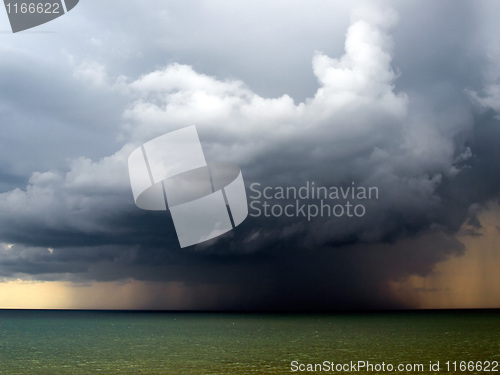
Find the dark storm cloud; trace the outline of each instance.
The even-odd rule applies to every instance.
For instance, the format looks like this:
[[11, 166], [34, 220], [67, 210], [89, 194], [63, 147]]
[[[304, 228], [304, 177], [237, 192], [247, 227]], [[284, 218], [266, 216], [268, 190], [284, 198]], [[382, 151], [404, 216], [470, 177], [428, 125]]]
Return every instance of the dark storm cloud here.
[[308, 251], [298, 248], [294, 242], [297, 238], [291, 237], [262, 248], [260, 252], [242, 255], [237, 254], [191, 253], [174, 249], [168, 251], [163, 247], [134, 248], [130, 246], [121, 248], [101, 246], [56, 249], [52, 253], [43, 248], [24, 249], [17, 245], [2, 252], [1, 270], [5, 276], [17, 276], [21, 273], [36, 274], [36, 279], [47, 280], [67, 279], [79, 282], [91, 280], [109, 281], [133, 278], [137, 280], [156, 281], [181, 281], [187, 285], [212, 285], [217, 287], [222, 294], [237, 291], [236, 296], [220, 299], [222, 304], [215, 307], [221, 309], [297, 311], [335, 309], [396, 308], [408, 307], [392, 300], [391, 294], [387, 292], [386, 280], [397, 280], [411, 273], [424, 275], [431, 271], [432, 265], [452, 254], [461, 254], [464, 246], [451, 236], [436, 232], [431, 232], [416, 239], [411, 237], [397, 245], [392, 244], [335, 246], [335, 248], [317, 247]]
[[[44, 280], [101, 281], [133, 279], [216, 285], [222, 293], [237, 288], [220, 308], [263, 309], [317, 309], [397, 307], [386, 285], [412, 274], [427, 275], [436, 263], [463, 252], [463, 246], [453, 235], [465, 221], [479, 226], [473, 208], [498, 197], [500, 183], [494, 171], [500, 160], [495, 142], [500, 125], [495, 117], [495, 80], [483, 81], [487, 50], [475, 46], [474, 41], [485, 38], [475, 6], [467, 2], [447, 6], [431, 4], [425, 11], [414, 3], [388, 8], [354, 10], [349, 24], [344, 4], [337, 15], [342, 32], [331, 36], [332, 48], [315, 37], [310, 22], [305, 22], [306, 37], [294, 39], [289, 32], [272, 36], [272, 41], [285, 43], [269, 55], [270, 44], [257, 51], [263, 55], [252, 72], [249, 46], [237, 45], [240, 38], [226, 32], [233, 22], [225, 21], [212, 35], [212, 44], [205, 40], [206, 28], [222, 15], [200, 18], [206, 4], [187, 15], [188, 8], [162, 5], [154, 19], [160, 32], [133, 53], [131, 47], [140, 45], [145, 32], [137, 29], [136, 38], [120, 38], [114, 49], [104, 50], [110, 38], [129, 34], [123, 25], [102, 26], [108, 8], [89, 22], [99, 27], [78, 41], [84, 52], [100, 51], [98, 60], [71, 53], [66, 62], [45, 74], [5, 60], [0, 61], [10, 74], [1, 75], [2, 123], [12, 124], [1, 142], [6, 176], [28, 148], [37, 150], [20, 170], [32, 172], [26, 187], [11, 188], [15, 179], [6, 179], [4, 193], [0, 195], [0, 274], [4, 277], [31, 277]], [[248, 188], [253, 181], [265, 186], [302, 186], [309, 180], [320, 186], [377, 186], [379, 199], [364, 202], [367, 212], [363, 218], [249, 218], [235, 230], [217, 239], [180, 251], [169, 213], [141, 211], [134, 206], [128, 179], [126, 160], [133, 148], [161, 134], [196, 123], [208, 161], [232, 161], [240, 166]], [[139, 12], [136, 3], [119, 10], [120, 19], [149, 18], [152, 14]], [[202, 21], [191, 35], [178, 24], [179, 37], [167, 36], [183, 18]], [[244, 61], [221, 64], [231, 44]], [[279, 27], [294, 25], [300, 9], [294, 9], [291, 18], [277, 21]], [[278, 32], [272, 21], [279, 11], [272, 6], [265, 25]], [[278, 89], [299, 71], [286, 96]], [[304, 53], [308, 55], [308, 74], [300, 70]], [[47, 129], [50, 123], [55, 140], [36, 132]], [[224, 11], [242, 17], [242, 8], [235, 6]], [[264, 37], [253, 34], [249, 38], [250, 47]], [[196, 66], [165, 62], [160, 56]], [[213, 47], [207, 59], [201, 44]], [[47, 148], [30, 146], [39, 140], [46, 142]], [[340, 38], [348, 26], [343, 53]], [[236, 75], [244, 81], [216, 78]], [[275, 68], [290, 62], [290, 71]], [[465, 29], [457, 27], [471, 14]], [[285, 54], [296, 42], [297, 52]], [[12, 61], [27, 61], [15, 53]], [[91, 11], [88, 4], [78, 18]], [[24, 113], [25, 102], [35, 103]], [[312, 87], [310, 78], [317, 79], [317, 87]], [[271, 85], [273, 75], [280, 84]], [[422, 30], [423, 19], [430, 23]], [[21, 124], [17, 134], [13, 124]], [[162, 19], [173, 21], [165, 26]]]

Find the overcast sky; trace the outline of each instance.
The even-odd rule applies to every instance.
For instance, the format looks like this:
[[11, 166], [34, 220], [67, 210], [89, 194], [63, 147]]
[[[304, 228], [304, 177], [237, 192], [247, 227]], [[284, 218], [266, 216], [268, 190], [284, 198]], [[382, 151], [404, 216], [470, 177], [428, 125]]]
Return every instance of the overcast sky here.
[[[236, 1], [117, 1], [82, 0], [70, 13], [51, 22], [13, 35], [5, 12], [0, 11], [0, 297], [0, 307], [51, 307], [317, 310], [434, 307], [500, 307], [497, 273], [485, 266], [500, 262], [495, 240], [500, 230], [498, 201], [500, 190], [500, 51], [497, 1]], [[195, 124], [207, 160], [236, 163], [241, 169], [251, 204], [252, 182], [271, 187], [300, 187], [311, 181], [326, 187], [370, 186], [378, 188], [378, 199], [362, 201], [367, 213], [361, 217], [248, 217], [238, 228], [214, 240], [181, 250], [170, 213], [139, 210], [134, 204], [127, 167], [128, 155], [147, 140]], [[37, 304], [26, 303], [29, 284], [44, 290]], [[484, 282], [474, 282], [481, 273]], [[464, 278], [456, 279], [457, 269]]]

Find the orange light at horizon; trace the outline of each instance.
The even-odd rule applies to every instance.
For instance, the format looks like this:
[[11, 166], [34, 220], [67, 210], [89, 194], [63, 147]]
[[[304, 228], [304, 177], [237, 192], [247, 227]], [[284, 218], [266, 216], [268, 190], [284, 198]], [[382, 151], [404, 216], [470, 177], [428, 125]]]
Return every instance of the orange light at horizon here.
[[479, 217], [482, 228], [477, 228], [477, 232], [473, 235], [464, 232], [457, 236], [465, 246], [466, 250], [462, 256], [453, 256], [443, 262], [436, 264], [432, 273], [425, 276], [412, 275], [404, 280], [391, 283], [392, 290], [399, 299], [418, 308], [431, 309], [480, 308], [500, 308], [500, 274], [498, 270], [500, 265], [500, 207], [497, 203], [489, 205], [488, 209], [480, 213]]

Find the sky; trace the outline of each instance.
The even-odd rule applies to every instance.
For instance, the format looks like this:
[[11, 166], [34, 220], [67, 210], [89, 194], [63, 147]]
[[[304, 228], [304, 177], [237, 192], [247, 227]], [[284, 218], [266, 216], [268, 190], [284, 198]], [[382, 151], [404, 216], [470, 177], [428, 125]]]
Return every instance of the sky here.
[[[500, 205], [500, 147], [500, 33], [498, 1], [326, 1], [151, 1], [82, 0], [70, 13], [35, 28], [12, 34], [6, 12], [0, 11], [0, 308], [179, 309], [185, 310], [302, 311], [440, 308], [500, 308]], [[130, 152], [157, 137], [195, 124], [206, 160], [236, 164], [242, 171], [250, 213], [244, 222], [228, 233], [197, 245], [180, 248], [170, 211], [143, 211], [134, 204], [127, 163]], [[375, 189], [372, 197], [348, 196], [322, 202], [344, 210], [350, 203], [356, 214], [304, 216], [298, 206], [321, 208], [321, 201], [312, 197], [283, 199], [275, 193], [280, 189], [298, 189], [312, 185], [329, 189]], [[269, 216], [263, 213], [264, 202], [276, 208]], [[293, 214], [275, 214], [289, 203]]]

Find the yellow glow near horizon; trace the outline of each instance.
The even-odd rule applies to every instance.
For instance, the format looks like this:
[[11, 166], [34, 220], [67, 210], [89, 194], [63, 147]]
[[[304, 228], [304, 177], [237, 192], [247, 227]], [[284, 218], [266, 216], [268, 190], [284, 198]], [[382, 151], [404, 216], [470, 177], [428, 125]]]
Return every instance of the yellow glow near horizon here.
[[38, 309], [43, 309], [59, 308], [67, 300], [69, 291], [64, 288], [64, 283], [58, 282], [43, 282], [33, 281], [14, 280], [0, 283], [0, 308], [16, 308], [23, 309], [27, 308]]
[[83, 284], [55, 281], [35, 281], [13, 280], [0, 283], [0, 308], [11, 309], [172, 309], [172, 310], [193, 308], [195, 302], [208, 308], [213, 306], [215, 302], [214, 297], [214, 286], [206, 286], [189, 287], [179, 282], [146, 282], [133, 280], [125, 282], [96, 282]]
[[431, 275], [423, 276], [413, 275], [403, 281], [392, 283], [392, 288], [394, 292], [401, 300], [409, 303], [419, 308], [434, 309], [452, 308], [500, 308], [500, 207], [496, 204], [491, 204], [488, 210], [482, 212], [479, 216], [482, 228], [478, 231], [480, 235], [471, 236], [464, 233], [458, 236], [466, 248], [465, 255], [452, 257], [443, 262], [436, 265]]

